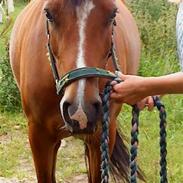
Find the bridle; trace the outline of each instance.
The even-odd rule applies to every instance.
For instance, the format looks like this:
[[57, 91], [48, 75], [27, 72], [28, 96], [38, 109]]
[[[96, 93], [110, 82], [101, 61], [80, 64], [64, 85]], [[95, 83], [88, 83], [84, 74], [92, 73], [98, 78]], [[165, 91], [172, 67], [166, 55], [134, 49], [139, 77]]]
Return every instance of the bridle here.
[[[56, 59], [53, 53], [52, 47], [51, 44], [51, 36], [49, 26], [49, 21], [47, 18], [46, 23], [47, 43], [47, 47], [49, 60], [53, 76], [55, 81], [56, 87], [57, 95], [59, 95], [64, 92], [64, 88], [73, 82], [80, 79], [85, 78], [90, 78], [94, 77], [111, 79], [112, 80], [116, 78], [116, 76], [115, 74], [111, 72], [100, 68], [92, 67], [84, 67], [72, 70], [61, 77], [59, 75], [58, 70], [56, 64]], [[121, 70], [119, 64], [117, 56], [116, 51], [114, 40], [114, 26], [116, 26], [116, 24], [115, 19], [112, 24], [111, 46], [109, 57], [112, 57], [112, 60], [115, 71], [119, 71]]]

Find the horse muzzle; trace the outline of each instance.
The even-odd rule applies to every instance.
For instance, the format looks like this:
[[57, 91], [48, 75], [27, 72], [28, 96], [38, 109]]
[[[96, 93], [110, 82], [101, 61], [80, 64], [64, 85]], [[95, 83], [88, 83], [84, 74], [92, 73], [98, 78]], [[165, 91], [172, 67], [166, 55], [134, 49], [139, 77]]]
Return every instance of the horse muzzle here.
[[61, 106], [61, 109], [62, 117], [65, 123], [65, 125], [69, 130], [71, 133], [76, 134], [91, 134], [95, 132], [97, 128], [98, 124], [97, 123], [101, 118], [101, 113], [102, 109], [101, 105], [101, 101], [95, 101], [94, 103], [82, 105], [82, 104], [71, 103], [67, 101], [61, 101], [60, 108]]

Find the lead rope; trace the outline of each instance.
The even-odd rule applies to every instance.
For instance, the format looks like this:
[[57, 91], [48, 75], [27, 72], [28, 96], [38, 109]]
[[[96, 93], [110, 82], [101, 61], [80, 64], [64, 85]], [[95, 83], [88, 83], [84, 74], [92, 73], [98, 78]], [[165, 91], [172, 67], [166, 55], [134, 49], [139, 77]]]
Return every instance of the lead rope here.
[[[167, 153], [167, 148], [166, 135], [167, 137], [166, 128], [166, 123], [167, 125], [166, 119], [166, 115], [165, 106], [163, 105], [158, 97], [153, 97], [154, 103], [154, 104], [157, 108], [159, 110], [160, 126], [160, 183], [168, 183], [167, 174], [167, 163], [166, 159]], [[140, 112], [137, 106], [133, 106], [132, 115], [133, 116], [132, 121], [131, 141], [130, 158], [130, 183], [137, 183], [137, 169], [138, 171], [137, 162], [138, 142], [138, 136], [139, 132], [138, 128], [139, 124], [139, 114]]]
[[108, 183], [109, 181], [109, 158], [110, 160], [109, 153], [109, 121], [110, 123], [109, 114], [109, 108], [110, 96], [110, 92], [112, 89], [112, 87], [110, 83], [108, 83], [105, 88], [102, 102], [103, 110], [103, 116], [102, 129], [101, 144], [100, 148], [101, 152], [101, 183]]
[[163, 105], [158, 97], [153, 97], [155, 105], [159, 111], [160, 125], [160, 168], [161, 166], [160, 173], [160, 183], [168, 183], [167, 174], [167, 163], [166, 159], [167, 153], [167, 148], [166, 135], [167, 137], [166, 129], [167, 121], [166, 123], [166, 118], [167, 114], [166, 116], [165, 106]]
[[134, 104], [132, 111], [132, 120], [131, 125], [132, 123], [131, 136], [131, 140], [130, 157], [130, 183], [136, 183], [137, 181], [137, 170], [138, 172], [137, 161], [138, 145], [139, 141], [138, 140], [139, 129], [138, 131], [139, 123], [139, 115], [140, 111], [138, 107], [135, 105]]
[[[104, 90], [103, 101], [102, 100], [103, 108], [103, 114], [102, 131], [101, 144], [100, 148], [101, 152], [101, 183], [108, 183], [109, 181], [109, 168], [110, 170], [109, 163], [110, 158], [109, 155], [109, 121], [110, 123], [109, 115], [110, 93], [111, 89], [112, 91], [112, 86], [110, 82], [108, 82]], [[159, 110], [160, 124], [160, 177], [160, 183], [168, 183], [167, 174], [167, 160], [166, 162], [167, 151], [166, 146], [167, 148], [166, 137], [167, 136], [166, 129], [166, 113], [164, 105], [163, 105], [158, 97], [153, 97], [154, 103], [154, 104], [157, 108]], [[129, 182], [132, 183], [137, 183], [137, 176], [138, 172], [137, 161], [138, 143], [139, 143], [138, 139], [139, 129], [138, 131], [139, 123], [139, 117], [140, 111], [136, 105], [134, 105], [132, 111], [132, 122], [131, 139], [130, 160], [130, 171]], [[115, 81], [119, 82], [119, 78], [116, 78]]]
[[[100, 148], [101, 152], [101, 183], [108, 183], [109, 181], [109, 168], [110, 170], [109, 163], [110, 158], [109, 155], [109, 124], [110, 120], [109, 116], [110, 98], [110, 92], [112, 91], [112, 87], [111, 82], [108, 82], [105, 87], [104, 90], [102, 101], [103, 113], [102, 129], [101, 144]], [[121, 80], [117, 77], [113, 80], [119, 83]]]

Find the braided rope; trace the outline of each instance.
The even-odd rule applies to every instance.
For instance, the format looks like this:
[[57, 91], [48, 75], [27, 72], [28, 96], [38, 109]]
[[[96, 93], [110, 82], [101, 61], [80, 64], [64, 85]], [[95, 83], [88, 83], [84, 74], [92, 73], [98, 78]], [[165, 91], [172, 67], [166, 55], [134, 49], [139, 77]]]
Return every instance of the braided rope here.
[[160, 174], [161, 180], [160, 178], [160, 183], [168, 183], [167, 174], [167, 160], [166, 162], [167, 151], [166, 146], [167, 148], [166, 135], [167, 137], [166, 128], [166, 123], [167, 125], [166, 119], [166, 115], [165, 106], [163, 105], [158, 97], [153, 97], [155, 105], [159, 111], [160, 115], [159, 113], [160, 121], [160, 165], [161, 169], [160, 170]]
[[[101, 183], [108, 183], [109, 181], [109, 159], [110, 161], [109, 152], [109, 124], [110, 120], [109, 116], [110, 98], [110, 92], [112, 91], [112, 87], [111, 82], [108, 82], [105, 87], [104, 90], [102, 101], [103, 113], [102, 130], [101, 144], [100, 148], [101, 152]], [[113, 80], [116, 81], [118, 83], [122, 81], [117, 77]]]
[[101, 181], [102, 179], [101, 183], [108, 183], [109, 177], [109, 145], [108, 147], [109, 141], [109, 120], [110, 122], [109, 116], [109, 112], [110, 96], [110, 92], [112, 89], [112, 85], [111, 87], [110, 83], [107, 83], [107, 84], [104, 90], [103, 101], [102, 100], [103, 110], [103, 114], [102, 131], [101, 144], [100, 148], [101, 152]]
[[[104, 91], [102, 102], [103, 108], [103, 114], [102, 131], [101, 144], [100, 148], [101, 152], [101, 183], [108, 183], [109, 181], [109, 159], [110, 161], [109, 152], [109, 123], [110, 121], [109, 116], [110, 94], [111, 89], [112, 91], [112, 87], [111, 82], [107, 83], [105, 88]], [[160, 183], [168, 183], [167, 174], [167, 160], [166, 162], [167, 151], [166, 146], [167, 148], [166, 137], [166, 113], [164, 105], [163, 105], [158, 97], [153, 97], [155, 106], [156, 106], [159, 111], [160, 123], [160, 167], [161, 165], [160, 174]], [[140, 111], [136, 105], [133, 106], [132, 115], [132, 122], [131, 139], [130, 160], [130, 178], [129, 182], [132, 183], [137, 183], [137, 175], [138, 170], [137, 163], [138, 143], [139, 143], [138, 139], [139, 129], [138, 130], [139, 124], [139, 117]], [[120, 82], [118, 77], [117, 79], [116, 77], [115, 81]]]
[[131, 141], [130, 158], [130, 183], [136, 183], [137, 181], [137, 160], [138, 144], [138, 136], [139, 132], [138, 128], [139, 124], [139, 112], [140, 112], [137, 106], [135, 106], [137, 105], [133, 106], [132, 115], [133, 116], [132, 119], [132, 124], [131, 137]]

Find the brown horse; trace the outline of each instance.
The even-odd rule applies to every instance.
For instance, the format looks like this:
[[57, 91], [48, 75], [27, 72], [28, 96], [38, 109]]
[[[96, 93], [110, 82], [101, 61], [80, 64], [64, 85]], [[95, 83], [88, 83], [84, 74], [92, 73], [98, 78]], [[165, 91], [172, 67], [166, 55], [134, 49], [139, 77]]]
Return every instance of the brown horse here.
[[[49, 27], [51, 38], [51, 45], [54, 56], [56, 60], [56, 65], [60, 76], [74, 69], [84, 67], [96, 67], [114, 71], [109, 53], [111, 46], [112, 25], [115, 19], [117, 24], [114, 28], [114, 36], [117, 54], [123, 73], [136, 74], [138, 66], [140, 53], [140, 41], [137, 27], [133, 18], [123, 1], [118, 0], [35, 0], [30, 2], [18, 17], [14, 26], [11, 37], [10, 50], [10, 56], [12, 69], [21, 94], [22, 104], [23, 108], [28, 120], [29, 132], [29, 139], [36, 169], [37, 177], [39, 183], [55, 183], [55, 168], [57, 152], [62, 139], [72, 135], [78, 137], [84, 141], [86, 145], [86, 154], [88, 158], [89, 169], [88, 176], [90, 183], [97, 183], [101, 182], [100, 159], [101, 113], [101, 98], [99, 94], [103, 91], [106, 79], [89, 78], [76, 81], [66, 87], [64, 94], [61, 96], [56, 96], [55, 83], [48, 59], [46, 46], [47, 42], [46, 27], [46, 18], [49, 22]], [[111, 166], [117, 176], [123, 180], [128, 180], [128, 162], [129, 156], [125, 146], [116, 129], [116, 119], [121, 109], [121, 105], [111, 100], [109, 136], [109, 144], [111, 159]], [[66, 124], [69, 128], [63, 128]]]

